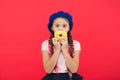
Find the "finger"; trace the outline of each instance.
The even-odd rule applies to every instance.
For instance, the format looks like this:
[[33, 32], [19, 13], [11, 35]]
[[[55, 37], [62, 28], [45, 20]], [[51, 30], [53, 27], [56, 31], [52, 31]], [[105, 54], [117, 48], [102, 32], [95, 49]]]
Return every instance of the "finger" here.
[[65, 40], [67, 40], [67, 38], [62, 38]]
[[58, 42], [59, 40], [59, 38], [55, 38], [55, 41]]
[[61, 42], [62, 43], [65, 41], [62, 39]]
[[53, 43], [55, 40], [55, 38], [52, 38]]
[[57, 40], [60, 39], [56, 37], [55, 39]]
[[59, 43], [60, 43], [60, 40], [56, 41]]
[[61, 39], [61, 41], [64, 41], [64, 39]]
[[57, 38], [55, 38], [55, 41], [58, 42], [60, 40]]
[[63, 41], [61, 42], [65, 41], [64, 37], [61, 41]]

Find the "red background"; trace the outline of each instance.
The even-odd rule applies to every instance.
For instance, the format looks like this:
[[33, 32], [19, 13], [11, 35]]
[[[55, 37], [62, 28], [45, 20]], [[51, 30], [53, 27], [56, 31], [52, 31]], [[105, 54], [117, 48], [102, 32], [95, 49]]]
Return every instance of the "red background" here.
[[120, 80], [120, 31], [120, 5], [120, 1], [118, 0], [42, 0], [44, 1], [36, 0], [0, 0], [0, 80], [41, 80], [41, 79], [45, 74], [42, 63], [41, 46], [42, 41], [49, 38], [49, 34], [50, 34], [47, 28], [48, 19], [50, 15], [51, 14], [59, 10], [63, 10], [70, 13], [73, 17], [74, 27], [72, 31], [73, 39], [80, 41], [82, 49], [82, 51], [80, 57], [80, 66], [78, 70], [78, 73], [82, 75], [84, 78], [84, 80]]

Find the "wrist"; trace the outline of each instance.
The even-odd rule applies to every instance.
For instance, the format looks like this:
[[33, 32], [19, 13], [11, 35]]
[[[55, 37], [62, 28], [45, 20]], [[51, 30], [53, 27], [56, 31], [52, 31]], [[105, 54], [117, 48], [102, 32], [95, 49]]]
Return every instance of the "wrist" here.
[[55, 48], [55, 51], [60, 51], [60, 48]]
[[63, 48], [62, 49], [63, 52], [67, 52], [67, 49]]

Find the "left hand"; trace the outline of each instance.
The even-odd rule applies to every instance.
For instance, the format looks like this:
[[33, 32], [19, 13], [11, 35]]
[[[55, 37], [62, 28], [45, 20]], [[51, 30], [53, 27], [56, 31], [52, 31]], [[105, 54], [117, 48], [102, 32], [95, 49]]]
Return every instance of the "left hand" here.
[[61, 45], [62, 43], [61, 48], [63, 50], [67, 50], [68, 46], [68, 39], [67, 38], [63, 38], [61, 41]]

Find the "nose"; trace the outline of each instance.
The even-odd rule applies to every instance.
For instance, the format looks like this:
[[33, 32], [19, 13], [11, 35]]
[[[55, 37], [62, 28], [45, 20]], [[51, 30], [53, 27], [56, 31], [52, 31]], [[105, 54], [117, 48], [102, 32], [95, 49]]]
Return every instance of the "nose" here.
[[60, 25], [59, 30], [63, 30], [63, 27], [61, 26]]

